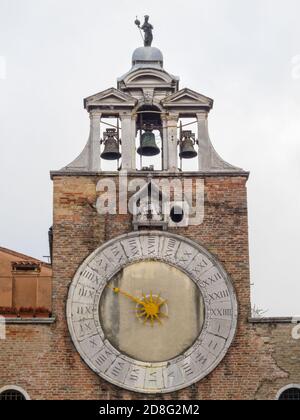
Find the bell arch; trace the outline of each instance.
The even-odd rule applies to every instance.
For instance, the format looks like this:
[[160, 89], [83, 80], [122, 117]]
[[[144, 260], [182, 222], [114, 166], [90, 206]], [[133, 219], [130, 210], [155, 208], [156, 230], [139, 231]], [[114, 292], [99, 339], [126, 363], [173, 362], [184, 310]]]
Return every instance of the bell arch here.
[[161, 108], [155, 104], [151, 104], [143, 103], [137, 108], [135, 112], [137, 116], [136, 119], [136, 140], [137, 156], [139, 160], [137, 166], [141, 170], [145, 169], [150, 170], [162, 170], [163, 148], [163, 125], [161, 116], [162, 112]]

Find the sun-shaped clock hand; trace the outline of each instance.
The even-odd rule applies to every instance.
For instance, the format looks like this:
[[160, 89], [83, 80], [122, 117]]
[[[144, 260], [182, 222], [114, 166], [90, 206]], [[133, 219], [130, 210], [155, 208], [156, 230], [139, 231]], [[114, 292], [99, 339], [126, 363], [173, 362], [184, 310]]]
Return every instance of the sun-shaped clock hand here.
[[143, 320], [145, 325], [148, 321], [153, 327], [155, 322], [162, 324], [161, 317], [168, 317], [168, 315], [161, 310], [164, 305], [166, 305], [166, 300], [161, 299], [160, 295], [155, 295], [151, 292], [150, 296], [143, 295], [143, 298], [140, 299], [124, 291], [119, 288], [115, 288], [111, 287], [111, 288], [115, 294], [120, 294], [126, 297], [131, 300], [137, 304], [136, 310], [136, 314], [139, 319]]

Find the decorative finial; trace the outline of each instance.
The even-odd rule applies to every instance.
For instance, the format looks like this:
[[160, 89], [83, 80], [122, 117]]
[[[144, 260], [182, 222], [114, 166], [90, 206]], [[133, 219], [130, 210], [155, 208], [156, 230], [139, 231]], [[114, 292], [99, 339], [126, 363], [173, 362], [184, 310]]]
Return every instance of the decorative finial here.
[[[153, 32], [152, 32], [154, 28], [153, 27], [149, 22], [149, 17], [150, 16], [146, 15], [144, 16], [145, 20], [144, 24], [141, 27], [141, 23], [139, 19], [137, 18], [136, 17], [135, 23], [140, 30], [142, 38], [144, 42], [144, 46], [147, 47], [151, 47], [153, 40]], [[143, 36], [141, 31], [144, 31], [145, 35], [146, 36]]]

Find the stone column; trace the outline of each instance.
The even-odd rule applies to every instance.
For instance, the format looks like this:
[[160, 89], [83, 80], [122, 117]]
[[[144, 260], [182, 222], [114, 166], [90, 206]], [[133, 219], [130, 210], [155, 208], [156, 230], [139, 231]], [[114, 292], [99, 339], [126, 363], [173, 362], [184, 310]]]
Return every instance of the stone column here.
[[170, 172], [177, 172], [178, 170], [178, 136], [177, 131], [178, 131], [177, 127], [179, 115], [177, 114], [169, 114], [167, 118], [167, 127], [168, 157], [168, 165], [167, 170]]
[[137, 118], [137, 114], [132, 114], [131, 119], [132, 128], [131, 126], [132, 134], [132, 170], [136, 170], [136, 160], [137, 156], [136, 145], [136, 134]]
[[136, 120], [136, 116], [131, 114], [121, 114], [120, 116], [122, 128], [121, 130], [122, 150], [122, 170], [128, 170], [128, 171], [136, 169], [136, 152], [135, 148]]
[[88, 162], [89, 170], [97, 172], [101, 170], [100, 146], [100, 125], [101, 113], [93, 110], [90, 114], [90, 132], [89, 153], [89, 157]]
[[162, 164], [162, 168], [164, 171], [168, 170], [168, 125], [167, 116], [166, 114], [162, 114], [161, 117], [163, 127], [162, 144], [162, 151], [163, 155]]
[[212, 145], [209, 137], [208, 126], [208, 112], [204, 111], [200, 113], [197, 113], [198, 129], [199, 152], [198, 156], [199, 162], [199, 171], [206, 171], [211, 169], [212, 153]]

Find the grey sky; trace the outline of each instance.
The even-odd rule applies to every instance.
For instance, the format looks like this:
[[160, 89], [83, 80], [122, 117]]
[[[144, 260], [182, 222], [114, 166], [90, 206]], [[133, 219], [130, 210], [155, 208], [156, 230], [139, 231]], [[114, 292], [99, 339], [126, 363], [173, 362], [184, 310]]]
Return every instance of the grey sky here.
[[[0, 245], [39, 257], [48, 255], [47, 232], [52, 216], [52, 186], [49, 177], [49, 169], [59, 169], [74, 159], [82, 149], [88, 137], [89, 121], [87, 113], [83, 110], [82, 99], [116, 84], [116, 78], [130, 69], [132, 51], [141, 44], [141, 38], [133, 23], [136, 15], [150, 14], [155, 30], [154, 45], [163, 50], [166, 70], [181, 77], [181, 87], [188, 87], [215, 99], [215, 106], [210, 117], [210, 133], [215, 147], [224, 159], [252, 172], [248, 187], [253, 303], [269, 310], [268, 315], [300, 315], [300, 266], [299, 261], [300, 215], [300, 49], [300, 0], [253, 0], [248, 2], [239, 0], [185, 0], [133, 0], [129, 1], [115, 0], [0, 0], [0, 150], [0, 197]], [[6, 79], [4, 72], [4, 62], [6, 62]]]

